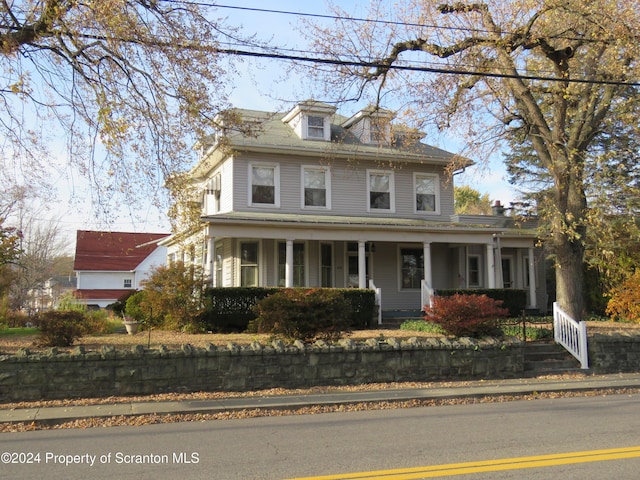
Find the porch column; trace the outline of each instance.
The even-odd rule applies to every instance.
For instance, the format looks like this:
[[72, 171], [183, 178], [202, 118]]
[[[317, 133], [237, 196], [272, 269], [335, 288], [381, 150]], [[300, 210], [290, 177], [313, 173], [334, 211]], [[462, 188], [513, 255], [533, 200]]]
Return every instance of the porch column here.
[[293, 240], [286, 240], [285, 278], [285, 287], [289, 288], [293, 287], [293, 265], [294, 261], [293, 246]]
[[494, 243], [490, 243], [486, 245], [487, 266], [488, 270], [488, 288], [492, 289], [496, 288], [496, 268], [494, 256]]
[[207, 239], [207, 252], [205, 256], [207, 260], [206, 274], [208, 274], [210, 278], [211, 286], [214, 287], [215, 285], [214, 270], [215, 250], [215, 238], [210, 235]]
[[424, 275], [424, 279], [428, 286], [432, 288], [433, 287], [432, 283], [432, 274], [431, 251], [431, 243], [426, 243], [426, 241], [423, 245], [423, 259]]
[[534, 248], [529, 246], [528, 253], [528, 264], [529, 270], [528, 274], [529, 278], [529, 287], [530, 303], [530, 307], [533, 309], [537, 308], [537, 300], [536, 277], [534, 255]]
[[365, 245], [366, 245], [365, 241], [358, 241], [358, 268], [359, 284], [359, 288], [362, 289], [367, 288], [366, 281], [366, 250]]

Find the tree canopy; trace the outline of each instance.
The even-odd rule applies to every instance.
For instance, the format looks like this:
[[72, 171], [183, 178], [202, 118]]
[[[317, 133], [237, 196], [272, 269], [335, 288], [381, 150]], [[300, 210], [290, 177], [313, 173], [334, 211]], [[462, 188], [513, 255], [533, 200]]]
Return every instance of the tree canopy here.
[[88, 179], [94, 204], [107, 212], [113, 203], [163, 199], [164, 185], [173, 186], [174, 173], [183, 171], [192, 161], [191, 145], [218, 125], [216, 115], [226, 108], [227, 83], [224, 76], [232, 67], [217, 55], [219, 39], [237, 39], [237, 31], [225, 25], [221, 19], [208, 17], [198, 2], [147, 0], [15, 0], [0, 3], [0, 101], [4, 113], [0, 118], [0, 159], [5, 177], [3, 188], [16, 185], [38, 186], [34, 191], [43, 196], [52, 186], [51, 166], [64, 169], [68, 165]]
[[639, 125], [640, 6], [638, 1], [600, 0], [493, 0], [443, 3], [430, 0], [409, 0], [390, 5], [386, 2], [373, 0], [369, 18], [383, 21], [355, 22], [341, 11], [335, 28], [307, 29], [316, 51], [346, 60], [339, 68], [318, 66], [317, 72], [328, 87], [326, 92], [337, 91], [342, 99], [370, 97], [378, 103], [402, 105], [402, 109], [423, 131], [445, 129], [456, 134], [480, 158], [494, 148], [509, 148], [508, 140], [517, 136], [530, 143], [537, 162], [549, 180], [548, 203], [543, 220], [549, 231], [548, 244], [555, 257], [557, 298], [563, 308], [577, 320], [583, 315], [583, 264], [588, 223], [587, 167], [598, 144], [597, 139], [604, 132], [612, 132], [616, 125]]

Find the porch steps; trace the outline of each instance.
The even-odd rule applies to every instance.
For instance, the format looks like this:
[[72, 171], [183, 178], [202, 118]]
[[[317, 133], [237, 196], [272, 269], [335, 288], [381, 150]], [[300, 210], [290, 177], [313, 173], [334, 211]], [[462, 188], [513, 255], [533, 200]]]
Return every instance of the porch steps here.
[[392, 311], [383, 311], [382, 316], [382, 324], [377, 327], [381, 329], [398, 329], [406, 320], [420, 320], [424, 318], [423, 313], [417, 310], [396, 310]]
[[526, 376], [535, 376], [572, 373], [579, 374], [588, 374], [589, 371], [580, 368], [580, 362], [576, 359], [560, 345], [549, 341], [542, 342], [526, 342], [525, 347], [524, 372]]

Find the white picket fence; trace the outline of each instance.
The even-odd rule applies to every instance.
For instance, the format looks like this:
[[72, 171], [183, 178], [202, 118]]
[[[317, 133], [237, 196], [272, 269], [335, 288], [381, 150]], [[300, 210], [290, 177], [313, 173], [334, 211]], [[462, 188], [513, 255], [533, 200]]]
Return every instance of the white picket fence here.
[[553, 303], [554, 335], [555, 342], [561, 345], [575, 357], [580, 363], [582, 369], [588, 369], [587, 329], [585, 321], [576, 321], [560, 308], [556, 301]]

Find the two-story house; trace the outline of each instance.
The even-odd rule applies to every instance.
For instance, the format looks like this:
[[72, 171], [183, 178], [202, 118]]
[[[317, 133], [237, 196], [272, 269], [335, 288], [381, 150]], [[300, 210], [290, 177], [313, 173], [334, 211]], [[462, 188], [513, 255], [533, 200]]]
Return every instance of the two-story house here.
[[[211, 137], [209, 144], [202, 144], [200, 162], [190, 173], [202, 196], [202, 230], [184, 240], [177, 236], [168, 241], [169, 260], [190, 257], [201, 263], [214, 286], [287, 286], [376, 288], [383, 311], [420, 310], [435, 290], [454, 288], [520, 288], [529, 291], [529, 306], [534, 309], [545, 302], [543, 288], [538, 284], [543, 267], [540, 252], [535, 248], [536, 230], [516, 225], [512, 218], [504, 215], [462, 216], [454, 214], [453, 176], [449, 172], [456, 155], [420, 142], [417, 133], [393, 124], [391, 111], [366, 109], [349, 118], [338, 115], [334, 106], [309, 100], [296, 105], [291, 111], [278, 113], [238, 110], [243, 119], [258, 126], [258, 133], [250, 136], [232, 132]], [[458, 158], [457, 165], [471, 164]]]
[[77, 235], [74, 265], [77, 282], [74, 294], [77, 299], [90, 306], [97, 307], [105, 307], [113, 303], [125, 294], [140, 288], [142, 281], [147, 278], [153, 268], [166, 264], [167, 256], [167, 247], [159, 245], [160, 241], [168, 237], [168, 234], [158, 233], [137, 233], [78, 230]]

